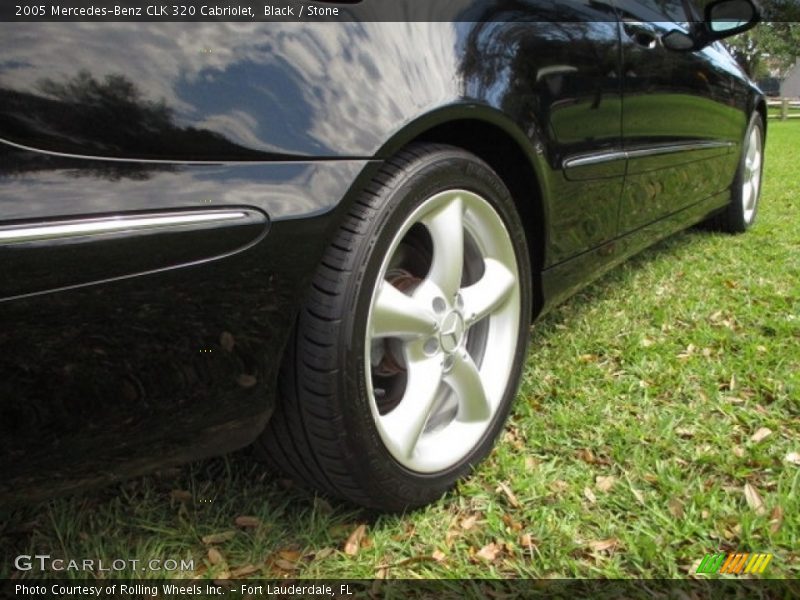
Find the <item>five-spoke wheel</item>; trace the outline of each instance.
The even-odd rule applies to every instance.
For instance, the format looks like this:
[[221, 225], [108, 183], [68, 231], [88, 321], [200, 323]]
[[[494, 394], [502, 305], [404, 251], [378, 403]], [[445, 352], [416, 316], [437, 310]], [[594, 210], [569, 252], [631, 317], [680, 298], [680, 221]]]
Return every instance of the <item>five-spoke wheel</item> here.
[[354, 203], [323, 257], [285, 358], [281, 378], [281, 401], [262, 439], [268, 459], [303, 483], [366, 506], [387, 510], [402, 510], [436, 500], [488, 454], [503, 426], [516, 393], [524, 361], [532, 309], [531, 268], [526, 233], [512, 197], [501, 179], [479, 158], [455, 147], [425, 144], [412, 146], [385, 164]]
[[456, 465], [485, 434], [501, 402], [515, 354], [520, 312], [519, 270], [511, 239], [500, 216], [485, 199], [470, 190], [454, 189], [435, 194], [423, 202], [401, 225], [381, 265], [368, 320], [365, 361], [372, 412], [382, 439], [396, 460], [410, 469], [421, 472], [434, 472]]
[[756, 219], [761, 191], [761, 184], [763, 167], [764, 137], [764, 121], [760, 113], [756, 112], [752, 116], [744, 136], [739, 164], [731, 188], [730, 202], [725, 208], [707, 220], [706, 225], [714, 229], [730, 233], [742, 233], [752, 226]]
[[762, 156], [763, 148], [761, 127], [753, 126], [750, 131], [744, 154], [744, 170], [742, 180], [742, 191], [741, 196], [744, 220], [748, 225], [753, 222], [760, 193], [760, 188], [762, 168]]

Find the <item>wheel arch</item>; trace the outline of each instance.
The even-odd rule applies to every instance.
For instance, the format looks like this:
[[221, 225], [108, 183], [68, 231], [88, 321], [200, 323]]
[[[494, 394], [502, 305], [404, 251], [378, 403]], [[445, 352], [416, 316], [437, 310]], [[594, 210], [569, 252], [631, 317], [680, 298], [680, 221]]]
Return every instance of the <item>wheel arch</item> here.
[[526, 232], [534, 285], [533, 311], [535, 316], [539, 314], [544, 304], [541, 282], [541, 273], [549, 234], [544, 171], [546, 167], [542, 153], [537, 151], [537, 143], [532, 141], [503, 113], [493, 108], [470, 105], [451, 107], [435, 111], [413, 122], [387, 142], [377, 154], [382, 158], [391, 157], [407, 145], [418, 142], [442, 143], [458, 147], [477, 156], [489, 165], [500, 177], [508, 187], [521, 218]]

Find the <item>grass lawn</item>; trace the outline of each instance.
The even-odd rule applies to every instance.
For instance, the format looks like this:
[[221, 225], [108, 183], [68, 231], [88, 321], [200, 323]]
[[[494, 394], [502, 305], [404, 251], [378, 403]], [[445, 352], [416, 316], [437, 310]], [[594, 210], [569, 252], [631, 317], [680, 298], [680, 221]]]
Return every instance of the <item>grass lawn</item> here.
[[[183, 576], [324, 577], [343, 578], [404, 577], [686, 577], [707, 553], [736, 551], [773, 552], [767, 576], [800, 577], [800, 175], [800, 122], [771, 122], [762, 208], [757, 226], [746, 235], [732, 237], [693, 230], [671, 238], [625, 264], [535, 324], [522, 390], [501, 443], [474, 475], [437, 504], [404, 516], [370, 516], [327, 500], [312, 497], [265, 473], [245, 452], [113, 486], [81, 497], [63, 498], [15, 512], [0, 522], [0, 577], [10, 577], [16, 554], [47, 554], [69, 558], [195, 559], [195, 572]], [[164, 578], [161, 571], [135, 575]]]

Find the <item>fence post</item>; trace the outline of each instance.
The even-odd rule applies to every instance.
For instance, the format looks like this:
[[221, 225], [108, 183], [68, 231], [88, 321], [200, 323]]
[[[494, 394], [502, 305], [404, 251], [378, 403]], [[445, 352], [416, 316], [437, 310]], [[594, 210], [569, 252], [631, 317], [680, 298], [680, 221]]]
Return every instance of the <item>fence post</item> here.
[[789, 111], [789, 99], [783, 97], [781, 107], [781, 120], [784, 121], [788, 119]]

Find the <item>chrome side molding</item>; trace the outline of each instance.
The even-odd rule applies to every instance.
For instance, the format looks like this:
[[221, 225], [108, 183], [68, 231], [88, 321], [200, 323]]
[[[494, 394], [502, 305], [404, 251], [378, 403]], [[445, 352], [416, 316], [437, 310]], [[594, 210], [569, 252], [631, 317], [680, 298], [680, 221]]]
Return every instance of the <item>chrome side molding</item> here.
[[627, 159], [627, 153], [623, 151], [611, 151], [595, 154], [578, 156], [566, 159], [563, 164], [564, 168], [567, 169], [604, 163]]
[[728, 148], [733, 146], [733, 142], [719, 141], [703, 141], [701, 142], [683, 142], [623, 150], [615, 150], [566, 158], [563, 163], [563, 169], [569, 169], [584, 166], [600, 164], [619, 160], [623, 160], [700, 150]]
[[625, 151], [629, 159], [692, 151], [715, 149], [729, 148], [733, 146], [733, 142], [714, 141], [705, 141], [701, 142], [677, 143], [649, 147], [637, 148]]
[[190, 228], [239, 221], [255, 223], [266, 223], [266, 216], [258, 211], [245, 209], [225, 210], [216, 209], [212, 210], [122, 215], [103, 217], [69, 219], [47, 222], [0, 226], [0, 245], [56, 240], [112, 234], [138, 234], [143, 232]]

